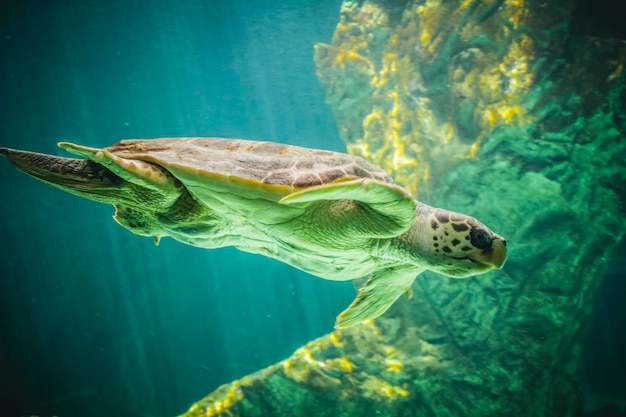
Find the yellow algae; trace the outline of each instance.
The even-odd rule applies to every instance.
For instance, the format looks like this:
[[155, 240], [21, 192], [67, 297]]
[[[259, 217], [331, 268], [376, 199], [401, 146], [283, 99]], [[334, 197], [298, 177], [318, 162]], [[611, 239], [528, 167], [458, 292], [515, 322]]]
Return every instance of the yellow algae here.
[[508, 19], [513, 25], [513, 29], [516, 30], [519, 28], [519, 24], [528, 16], [528, 8], [526, 8], [524, 0], [506, 0], [505, 5], [505, 13]]
[[521, 115], [522, 111], [521, 107], [519, 106], [514, 106], [506, 107], [504, 106], [498, 109], [498, 110], [503, 120], [508, 124], [514, 123], [512, 122], [517, 119], [517, 116]]
[[342, 369], [347, 370], [345, 371], [351, 372], [354, 368], [355, 367], [354, 364], [349, 361], [345, 355], [341, 360], [341, 365]]
[[534, 53], [534, 42], [527, 36], [522, 36], [520, 42], [512, 42], [507, 54], [497, 68], [497, 70], [506, 81], [506, 87], [504, 91], [508, 99], [514, 98], [526, 93], [534, 80], [534, 76], [528, 72], [528, 60], [533, 58]]
[[398, 399], [398, 397], [407, 397], [410, 393], [401, 387], [392, 385], [378, 377], [372, 376], [368, 376], [362, 383], [362, 388], [364, 392], [364, 396], [367, 398], [373, 398], [382, 399], [386, 401], [393, 401]]
[[474, 0], [466, 0], [460, 5], [459, 10], [462, 10], [460, 11], [467, 9], [473, 2], [474, 4]]
[[359, 8], [359, 2], [357, 1], [345, 1], [341, 4], [340, 13], [341, 14], [351, 14], [355, 12], [358, 12]]
[[454, 136], [455, 130], [454, 126], [450, 123], [444, 123], [442, 127], [442, 131], [441, 136], [446, 146], [447, 145], [452, 141], [452, 140]]
[[283, 362], [283, 366], [286, 374], [289, 374], [292, 370], [294, 366], [294, 359], [290, 358], [284, 361]]
[[368, 27], [376, 27], [383, 26], [387, 25], [388, 21], [387, 15], [382, 8], [372, 3], [365, 3], [360, 9], [358, 13], [355, 16], [357, 21]]
[[[219, 415], [220, 413], [224, 413], [231, 415], [229, 409], [238, 402], [244, 398], [243, 392], [240, 387], [240, 381], [235, 381], [230, 388], [230, 389], [223, 399], [220, 401], [214, 401], [205, 407], [204, 412], [205, 417], [211, 417]], [[194, 411], [198, 410], [199, 406], [195, 404], [190, 411]]]
[[383, 345], [382, 347], [384, 355], [388, 357], [392, 357], [396, 355], [397, 354], [397, 350], [395, 347], [386, 345]]
[[212, 403], [212, 404], [205, 407], [204, 414], [207, 417], [212, 417], [216, 416], [224, 411], [222, 404], [218, 401], [216, 401]]
[[493, 109], [494, 108], [487, 107], [484, 112], [483, 115], [483, 121], [487, 124], [491, 126], [493, 126], [497, 123], [499, 119], [498, 116], [498, 112]]
[[368, 68], [373, 68], [373, 64], [364, 56], [360, 54], [355, 50], [351, 50], [342, 48], [335, 51], [334, 64], [341, 68], [345, 68], [348, 62], [352, 62], [361, 63], [365, 64]]
[[445, 25], [446, 19], [444, 18], [448, 13], [448, 8], [444, 6], [440, 0], [432, 1], [428, 0], [425, 4], [421, 5], [416, 8], [415, 13], [419, 16], [418, 23], [419, 30], [417, 30], [418, 36], [411, 41], [419, 51], [426, 52], [430, 55], [435, 56], [445, 37], [443, 36], [448, 30]]
[[480, 143], [478, 141], [471, 145], [469, 154], [467, 155], [467, 159], [472, 159], [476, 157], [477, 151], [478, 153]]
[[[418, 137], [413, 129], [407, 128], [407, 122], [412, 126], [415, 119], [423, 119], [424, 109], [407, 109], [407, 94], [409, 82], [415, 78], [411, 76], [414, 66], [410, 58], [391, 49], [382, 54], [379, 70], [374, 70], [375, 63], [368, 64], [368, 73], [371, 74], [370, 85], [375, 88], [372, 97], [379, 97], [379, 92], [385, 92], [384, 100], [391, 105], [385, 109], [374, 104], [369, 114], [363, 118], [363, 137], [349, 142], [348, 151], [371, 160], [389, 171], [396, 173], [396, 180], [409, 186], [411, 192], [416, 193], [418, 185], [411, 178], [410, 170], [423, 169], [418, 178], [425, 180], [430, 179], [430, 170], [426, 163], [422, 168], [406, 146], [416, 143]], [[415, 40], [415, 33], [407, 30], [407, 33], [395, 33], [389, 40], [389, 45], [402, 49]], [[335, 54], [333, 65], [343, 65], [350, 57], [344, 53]], [[365, 43], [360, 43], [354, 47], [366, 57], [370, 56]], [[448, 126], [443, 132], [445, 141], [450, 140], [455, 130]], [[351, 6], [351, 13], [359, 13], [358, 22], [363, 23], [362, 14], [367, 14], [369, 9], [359, 12]], [[429, 100], [425, 97], [420, 97], [422, 108]], [[411, 151], [422, 151], [422, 146], [411, 147]], [[345, 24], [337, 32], [348, 30]], [[432, 8], [435, 3], [431, 1], [428, 6]], [[344, 44], [334, 44], [338, 48]], [[438, 137], [442, 134], [438, 132], [434, 137]], [[409, 25], [414, 31], [415, 26]]]
[[399, 396], [403, 397], [407, 397], [409, 393], [408, 392], [408, 391], [402, 388], [397, 386], [393, 386], [388, 384], [385, 388], [386, 394], [390, 399], [395, 399]]
[[336, 371], [348, 366], [345, 362], [343, 363], [338, 359], [336, 363], [331, 361], [328, 363], [318, 360], [313, 357], [313, 350], [320, 351], [322, 347], [328, 347], [332, 343], [326, 338], [323, 343], [312, 343], [297, 350], [290, 359], [284, 362], [283, 367], [285, 371], [285, 376], [300, 384], [308, 385], [323, 390], [327, 390], [334, 389], [341, 384], [341, 380], [330, 375], [327, 372], [332, 369]]
[[369, 128], [371, 124], [375, 121], [381, 122], [380, 121], [382, 116], [380, 108], [375, 107], [373, 111], [368, 115], [367, 115], [363, 121], [363, 125], [364, 129], [365, 129]]
[[442, 35], [438, 33], [437, 34], [430, 42], [425, 49], [428, 52], [432, 55], [434, 55], [441, 44], [443, 39]]
[[362, 322], [363, 327], [364, 326], [369, 327], [372, 331], [375, 337], [378, 339], [382, 336], [381, 335], [380, 331], [376, 325], [373, 319], [372, 319]]
[[306, 362], [310, 365], [315, 365], [323, 369], [326, 365], [324, 362], [318, 361], [313, 358], [312, 355], [311, 351], [307, 350], [306, 349], [302, 356], [305, 362]]
[[386, 371], [390, 373], [395, 373], [399, 374], [402, 372], [402, 368], [404, 365], [404, 363], [398, 360], [386, 358], [384, 362], [387, 368]]
[[[529, 91], [532, 86], [535, 76], [530, 70], [529, 60], [533, 59], [535, 46], [531, 38], [522, 34], [518, 39], [510, 43], [506, 53], [499, 61], [491, 65], [491, 70], [480, 67], [465, 75], [463, 70], [453, 71], [456, 91], [464, 96], [477, 97], [478, 107], [483, 110], [477, 115], [477, 122], [482, 126], [482, 131], [471, 146], [467, 153], [466, 158], [474, 158], [477, 154], [480, 144], [490, 131], [503, 124], [515, 125], [519, 126], [531, 122], [530, 116], [526, 116], [524, 108], [516, 102]], [[523, 7], [523, 1], [513, 4], [517, 7]], [[480, 78], [476, 79], [481, 72]]]
[[[326, 54], [315, 54], [318, 67], [329, 71], [324, 74], [331, 91], [348, 95], [347, 83], [337, 75], [355, 70], [365, 77], [366, 86], [371, 89], [370, 103], [363, 102], [353, 106], [361, 118], [361, 128], [348, 128], [346, 123], [339, 123], [339, 131], [348, 143], [348, 152], [370, 160], [392, 174], [395, 181], [404, 186], [418, 199], [420, 190], [430, 191], [429, 183], [455, 161], [476, 157], [481, 145], [497, 127], [507, 124], [517, 126], [531, 121], [519, 101], [531, 88], [535, 79], [532, 62], [535, 57], [535, 44], [532, 38], [513, 28], [527, 17], [528, 5], [525, 0], [504, 0], [502, 16], [514, 23], [509, 25], [493, 25], [493, 41], [503, 42], [503, 49], [475, 47], [464, 49], [453, 57], [446, 57], [443, 43], [455, 37], [471, 44], [485, 31], [483, 26], [471, 20], [494, 5], [494, 1], [479, 3], [473, 0], [464, 0], [455, 4], [438, 0], [424, 0], [411, 6], [402, 17], [402, 24], [389, 28], [387, 16], [379, 6], [368, 3], [343, 2], [341, 20], [333, 38], [332, 51]], [[449, 89], [443, 93], [433, 95], [429, 88], [433, 76], [422, 71], [436, 62], [447, 59], [451, 62], [439, 71], [448, 71]], [[454, 115], [463, 110], [463, 117], [455, 120], [445, 116], [445, 106], [450, 106]], [[453, 33], [449, 20], [470, 19]], [[389, 34], [387, 39], [380, 36], [381, 31]], [[478, 12], [467, 15], [476, 6]]]
[[346, 345], [344, 344], [346, 343], [340, 342], [339, 337], [337, 332], [332, 332], [330, 335], [330, 340], [331, 342], [335, 347], [342, 348]]
[[231, 389], [228, 393], [223, 401], [225, 408], [229, 408], [237, 402], [244, 398], [243, 390], [242, 392], [239, 381], [235, 381], [232, 385]]
[[340, 359], [334, 359], [330, 360], [327, 362], [328, 366], [334, 369], [339, 370], [346, 372], [351, 372], [354, 370], [355, 366], [352, 362], [350, 362], [346, 356], [344, 356]]
[[524, 116], [524, 112], [522, 107], [518, 105], [511, 106], [507, 102], [503, 101], [486, 107], [483, 116], [483, 122], [492, 127], [503, 123], [510, 124], [522, 125], [529, 122], [529, 118]]
[[371, 159], [370, 147], [369, 143], [357, 142], [359, 143], [351, 143], [347, 144], [347, 152], [354, 155], [358, 155], [366, 159], [372, 160]]
[[[398, 54], [397, 54], [394, 52], [388, 52], [384, 55], [383, 60], [385, 62], [392, 64], [390, 65], [395, 67], [395, 63], [398, 58]], [[393, 72], [395, 72], [395, 70], [390, 71]]]

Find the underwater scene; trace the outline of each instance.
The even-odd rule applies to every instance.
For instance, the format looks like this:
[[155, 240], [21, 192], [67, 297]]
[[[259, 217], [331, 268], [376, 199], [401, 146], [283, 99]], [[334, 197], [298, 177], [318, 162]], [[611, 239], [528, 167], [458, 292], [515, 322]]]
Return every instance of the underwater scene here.
[[620, 2], [501, 0], [230, 0], [9, 0], [0, 5], [0, 217], [0, 417], [419, 416], [626, 417], [626, 123], [626, 4]]

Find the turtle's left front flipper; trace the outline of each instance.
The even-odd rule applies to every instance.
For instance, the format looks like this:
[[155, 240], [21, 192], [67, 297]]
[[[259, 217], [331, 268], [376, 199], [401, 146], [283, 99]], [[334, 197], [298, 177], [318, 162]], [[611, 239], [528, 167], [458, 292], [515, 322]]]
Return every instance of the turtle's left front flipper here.
[[350, 327], [367, 320], [376, 318], [381, 315], [403, 294], [410, 290], [413, 282], [418, 274], [423, 271], [412, 267], [399, 267], [378, 271], [360, 288], [356, 298], [349, 307], [338, 316], [335, 326], [337, 329]]
[[109, 203], [118, 200], [117, 195], [124, 180], [119, 177], [101, 165], [89, 160], [81, 160], [7, 148], [0, 148], [0, 154], [5, 156], [21, 171], [35, 178], [55, 187], [76, 195], [101, 202]]

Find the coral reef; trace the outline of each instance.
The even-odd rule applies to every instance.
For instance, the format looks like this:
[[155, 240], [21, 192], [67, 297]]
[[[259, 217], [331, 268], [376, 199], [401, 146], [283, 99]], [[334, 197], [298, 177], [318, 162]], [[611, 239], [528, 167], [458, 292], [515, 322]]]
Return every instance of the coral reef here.
[[626, 44], [615, 41], [575, 38], [568, 31], [572, 3], [566, 1], [490, 0], [379, 2], [344, 1], [332, 43], [315, 47], [318, 74], [349, 151], [380, 164], [426, 203], [476, 215], [509, 240], [510, 258], [504, 270], [468, 280], [454, 280], [428, 274], [415, 281], [413, 299], [400, 301], [382, 318], [314, 340], [281, 363], [222, 387], [194, 405], [185, 416], [342, 415], [413, 416], [552, 416], [581, 415], [583, 406], [577, 379], [580, 350], [606, 260], [626, 229]]
[[[437, 345], [419, 338], [415, 328], [403, 328], [399, 320], [384, 318], [362, 324], [359, 331], [339, 330], [299, 348], [291, 357], [271, 367], [222, 387], [203, 400], [193, 405], [185, 416], [207, 416], [226, 415], [231, 416], [266, 415], [335, 416], [339, 412], [349, 415], [364, 415], [376, 409], [378, 416], [402, 415], [403, 410], [414, 407], [412, 403], [419, 400], [413, 387], [417, 383], [427, 383], [427, 375], [446, 368], [450, 352], [441, 351]], [[421, 375], [425, 375], [423, 382], [414, 381]]]
[[347, 142], [349, 151], [370, 159], [394, 174], [398, 182], [405, 184], [415, 193], [433, 176], [441, 176], [458, 159], [475, 157], [482, 141], [503, 126], [525, 127], [533, 122], [534, 110], [539, 103], [529, 106], [533, 96], [544, 93], [536, 89], [536, 77], [548, 75], [559, 63], [549, 59], [544, 53], [559, 50], [566, 38], [568, 8], [551, 5], [540, 9], [522, 1], [408, 2], [399, 25], [390, 26], [384, 6], [373, 2], [348, 2], [343, 3], [340, 20], [330, 45], [317, 44], [315, 54], [319, 77], [326, 88], [329, 105], [335, 112], [343, 139]]

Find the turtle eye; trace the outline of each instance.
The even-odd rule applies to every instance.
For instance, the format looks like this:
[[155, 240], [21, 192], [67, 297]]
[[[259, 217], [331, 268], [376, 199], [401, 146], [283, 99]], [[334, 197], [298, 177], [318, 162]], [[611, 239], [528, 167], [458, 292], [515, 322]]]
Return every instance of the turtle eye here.
[[493, 240], [491, 236], [488, 232], [483, 229], [479, 228], [473, 228], [470, 232], [470, 241], [472, 245], [479, 249], [486, 249], [491, 248], [492, 244], [493, 244]]

